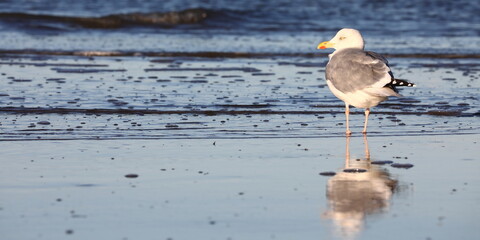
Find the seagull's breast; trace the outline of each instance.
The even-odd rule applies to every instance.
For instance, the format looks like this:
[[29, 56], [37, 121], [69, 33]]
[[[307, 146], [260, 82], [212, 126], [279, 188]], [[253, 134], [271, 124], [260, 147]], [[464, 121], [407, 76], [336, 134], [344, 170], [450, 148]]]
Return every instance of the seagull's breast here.
[[388, 98], [385, 96], [378, 96], [369, 94], [369, 92], [361, 89], [351, 92], [347, 92], [345, 93], [337, 89], [330, 80], [327, 80], [327, 84], [330, 90], [335, 96], [343, 101], [347, 104], [351, 105], [358, 108], [370, 108], [376, 106], [381, 102], [386, 100]]

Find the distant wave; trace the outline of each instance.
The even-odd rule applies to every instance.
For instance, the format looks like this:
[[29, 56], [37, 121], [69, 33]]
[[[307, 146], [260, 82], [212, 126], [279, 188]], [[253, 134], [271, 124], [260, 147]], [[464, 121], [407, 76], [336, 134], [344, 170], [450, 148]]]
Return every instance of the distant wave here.
[[56, 22], [59, 23], [75, 24], [85, 28], [119, 28], [131, 25], [168, 25], [191, 24], [199, 23], [206, 19], [209, 15], [207, 10], [198, 8], [180, 11], [143, 13], [116, 14], [98, 17], [82, 17], [64, 16], [40, 14], [18, 13], [0, 13], [0, 20], [17, 22], [40, 21]]

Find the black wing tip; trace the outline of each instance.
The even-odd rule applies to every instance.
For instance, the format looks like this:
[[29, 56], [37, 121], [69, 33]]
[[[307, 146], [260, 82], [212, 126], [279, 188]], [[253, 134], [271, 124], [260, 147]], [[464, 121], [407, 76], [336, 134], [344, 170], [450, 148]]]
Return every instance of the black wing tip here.
[[396, 79], [392, 79], [390, 83], [388, 84], [395, 86], [400, 86], [411, 87], [415, 87], [417, 86], [413, 83], [406, 81], [408, 80]]

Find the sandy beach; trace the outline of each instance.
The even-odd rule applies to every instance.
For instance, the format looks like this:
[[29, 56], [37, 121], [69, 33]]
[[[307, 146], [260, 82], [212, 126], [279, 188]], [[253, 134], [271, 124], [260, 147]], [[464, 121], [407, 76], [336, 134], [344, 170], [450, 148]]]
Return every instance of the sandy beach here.
[[[417, 239], [426, 240], [477, 239], [480, 232], [476, 218], [480, 213], [479, 167], [480, 113], [480, 26], [479, 1], [417, 0], [367, 1], [286, 0], [266, 1], [245, 0], [99, 1], [4, 0], [0, 5], [0, 240], [110, 239], [115, 240], [240, 240], [291, 239], [350, 240]], [[401, 89], [402, 98], [393, 97], [371, 109], [367, 138], [362, 135], [363, 109], [351, 108], [350, 125], [353, 135], [345, 137], [345, 105], [330, 92], [325, 79], [325, 67], [331, 50], [316, 50], [317, 44], [331, 39], [341, 28], [355, 28], [361, 32], [368, 51], [374, 51], [387, 57], [395, 78], [413, 82], [418, 87]]]
[[420, 87], [403, 91], [405, 98], [393, 99], [373, 109], [367, 142], [361, 137], [362, 112], [356, 109], [351, 121], [354, 133], [349, 143], [349, 156], [346, 150], [347, 139], [344, 135], [343, 105], [329, 93], [321, 76], [323, 69], [316, 58], [239, 58], [225, 59], [170, 57], [71, 57], [55, 56], [14, 58], [6, 55], [0, 64], [0, 70], [7, 81], [2, 82], [0, 152], [3, 165], [0, 171], [0, 232], [7, 239], [278, 239], [470, 239], [478, 233], [474, 217], [478, 215], [478, 163], [478, 66], [469, 59], [451, 60], [415, 58], [396, 58], [397, 75], [416, 80]]

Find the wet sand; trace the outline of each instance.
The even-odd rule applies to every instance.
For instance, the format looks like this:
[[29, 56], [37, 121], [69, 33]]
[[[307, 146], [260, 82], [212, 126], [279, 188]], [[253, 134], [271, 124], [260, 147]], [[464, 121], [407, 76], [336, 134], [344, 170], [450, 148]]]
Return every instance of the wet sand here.
[[[299, 56], [272, 56], [263, 58], [165, 57], [93, 57], [35, 55], [31, 56], [5, 55], [0, 62], [0, 73], [3, 79], [0, 83], [0, 140], [77, 139], [228, 138], [285, 137], [327, 137], [344, 135], [344, 104], [330, 93], [324, 79], [325, 57]], [[465, 134], [478, 133], [480, 125], [477, 119], [480, 112], [478, 101], [480, 66], [475, 58], [453, 59], [417, 58], [392, 58], [392, 67], [396, 77], [411, 80], [419, 87], [402, 90], [403, 98], [393, 98], [372, 109], [371, 123], [369, 129], [371, 136], [386, 136], [454, 134]], [[352, 119], [353, 131], [358, 133], [362, 125], [362, 110], [355, 110]]]
[[[479, 213], [478, 202], [480, 178], [478, 174], [478, 134], [462, 135], [372, 137], [368, 139], [370, 159], [366, 157], [362, 137], [353, 137], [350, 141], [350, 165], [346, 166], [345, 137], [318, 138], [212, 139], [116, 140], [97, 141], [87, 140], [61, 141], [0, 141], [2, 160], [0, 194], [0, 230], [4, 239], [194, 239], [440, 239], [473, 239], [478, 233], [476, 218]], [[391, 163], [414, 165], [410, 168], [394, 168]], [[363, 194], [350, 194], [356, 189], [364, 189]], [[335, 172], [335, 176], [321, 176], [325, 172]], [[344, 169], [358, 169], [349, 172]]]
[[392, 99], [373, 109], [369, 124], [368, 143], [362, 139], [363, 111], [356, 109], [350, 120], [354, 134], [349, 143], [344, 136], [344, 105], [329, 92], [324, 79], [324, 57], [306, 56], [219, 57], [179, 56], [148, 57], [136, 56], [68, 56], [3, 54], [0, 60], [0, 157], [0, 233], [6, 239], [194, 239], [472, 239], [479, 233], [475, 218], [479, 213], [478, 169], [479, 109], [478, 99], [480, 66], [475, 58], [430, 58], [406, 56], [390, 59], [396, 76], [415, 82], [418, 87], [402, 90], [404, 98]]
[[[480, 135], [480, 63], [480, 1], [418, 0], [372, 1], [282, 0], [268, 1], [246, 0], [175, 0], [159, 4], [155, 1], [97, 1], [3, 0], [0, 7], [0, 240], [67, 239], [161, 239], [165, 240], [216, 239], [326, 239], [358, 240], [397, 239], [476, 239], [480, 232], [476, 218], [479, 214], [478, 140]], [[314, 48], [344, 27], [359, 29], [365, 39], [366, 49], [386, 55], [396, 77], [414, 82], [418, 87], [402, 90], [403, 98], [393, 98], [372, 109], [369, 124], [368, 142], [362, 138], [363, 110], [353, 108], [350, 122], [353, 137], [345, 139], [344, 104], [329, 91], [324, 78], [324, 69], [329, 51], [318, 51]]]

